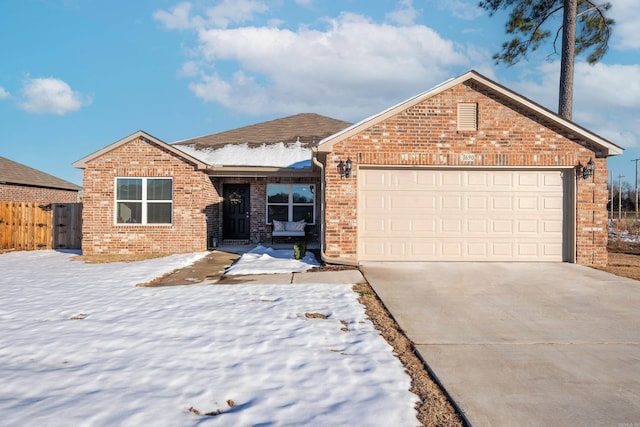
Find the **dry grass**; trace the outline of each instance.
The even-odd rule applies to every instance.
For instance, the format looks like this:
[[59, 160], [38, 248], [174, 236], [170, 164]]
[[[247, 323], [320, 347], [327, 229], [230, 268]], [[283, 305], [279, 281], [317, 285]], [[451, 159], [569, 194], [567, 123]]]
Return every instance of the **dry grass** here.
[[[600, 269], [616, 275], [633, 279], [640, 280], [640, 243], [627, 242], [620, 240], [610, 239], [608, 245], [608, 263], [606, 267], [601, 267]], [[636, 221], [619, 224], [620, 229], [626, 230], [631, 233], [640, 234], [640, 230], [636, 231], [632, 231], [638, 226]]]
[[92, 264], [110, 263], [119, 262], [133, 262], [164, 257], [171, 255], [167, 253], [159, 253], [155, 254], [121, 254], [99, 255], [80, 255], [70, 258], [75, 261], [81, 261]]
[[425, 426], [464, 426], [463, 421], [452, 404], [443, 391], [429, 373], [421, 360], [417, 355], [412, 343], [405, 335], [368, 283], [353, 286], [354, 291], [360, 294], [359, 302], [365, 306], [367, 316], [369, 317], [381, 334], [394, 349], [394, 351], [404, 366], [406, 371], [412, 380], [410, 390], [420, 398], [416, 406], [418, 420]]

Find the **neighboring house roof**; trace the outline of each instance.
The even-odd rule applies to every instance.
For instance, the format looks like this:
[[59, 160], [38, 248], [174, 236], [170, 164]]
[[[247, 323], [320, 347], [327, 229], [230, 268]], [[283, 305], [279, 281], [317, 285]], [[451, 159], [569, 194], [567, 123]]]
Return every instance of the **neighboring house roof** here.
[[0, 156], [0, 183], [5, 184], [23, 185], [27, 186], [76, 191], [81, 191], [82, 187], [54, 176]]
[[86, 168], [86, 164], [92, 160], [101, 156], [125, 144], [141, 137], [142, 137], [152, 142], [196, 165], [197, 169], [206, 169], [207, 165], [199, 159], [195, 158], [173, 146], [158, 139], [145, 132], [140, 130], [120, 140], [73, 163], [74, 167], [82, 169]]
[[312, 149], [318, 141], [347, 127], [350, 123], [316, 114], [303, 113], [197, 138], [177, 142], [172, 145], [212, 166], [211, 172], [229, 171], [232, 167], [306, 169], [311, 169]]
[[456, 78], [451, 79], [423, 93], [417, 95], [375, 115], [370, 117], [320, 141], [317, 150], [321, 152], [330, 152], [333, 145], [346, 139], [399, 113], [413, 106], [464, 82], [471, 80], [507, 98], [521, 107], [544, 119], [548, 120], [568, 132], [579, 136], [602, 150], [601, 156], [622, 155], [623, 149], [611, 142], [564, 118], [521, 95], [483, 76], [474, 70], [472, 70]]

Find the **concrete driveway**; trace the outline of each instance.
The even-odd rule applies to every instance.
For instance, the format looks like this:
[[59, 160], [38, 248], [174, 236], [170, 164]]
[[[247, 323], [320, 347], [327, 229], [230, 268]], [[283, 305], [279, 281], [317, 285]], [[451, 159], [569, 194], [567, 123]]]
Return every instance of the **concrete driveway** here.
[[414, 344], [422, 357], [473, 426], [593, 426], [640, 427], [640, 282], [577, 265], [562, 263], [364, 263], [361, 271]]

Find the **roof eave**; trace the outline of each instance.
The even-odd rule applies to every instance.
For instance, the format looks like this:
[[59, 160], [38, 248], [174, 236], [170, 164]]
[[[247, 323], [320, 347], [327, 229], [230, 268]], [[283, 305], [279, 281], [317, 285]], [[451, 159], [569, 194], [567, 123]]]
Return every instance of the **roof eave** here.
[[131, 141], [141, 137], [145, 138], [178, 156], [195, 165], [198, 170], [204, 170], [207, 168], [207, 164], [196, 158], [165, 142], [145, 132], [140, 130], [93, 153], [73, 163], [72, 166], [76, 168], [82, 169], [86, 168], [87, 163], [123, 145]]
[[319, 176], [318, 171], [311, 168], [296, 168], [274, 167], [260, 167], [238, 166], [210, 166], [205, 170], [210, 176], [221, 177], [315, 177]]

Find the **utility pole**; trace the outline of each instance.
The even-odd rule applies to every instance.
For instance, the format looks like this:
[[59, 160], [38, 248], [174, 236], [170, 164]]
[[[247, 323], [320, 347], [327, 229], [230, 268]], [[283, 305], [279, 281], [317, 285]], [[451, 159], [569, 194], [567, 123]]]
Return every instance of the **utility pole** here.
[[611, 185], [610, 190], [610, 212], [611, 220], [615, 219], [614, 218], [615, 207], [614, 204], [614, 178], [613, 171], [611, 171], [610, 174], [610, 181]]
[[638, 161], [640, 161], [640, 159], [635, 159], [630, 161], [635, 162], [635, 206], [636, 214], [635, 221], [638, 221]]
[[622, 206], [622, 199], [621, 195], [622, 193], [621, 178], [625, 177], [621, 175], [618, 176], [619, 182], [619, 201], [618, 210], [619, 212], [618, 221], [621, 221], [622, 217], [621, 218]]

